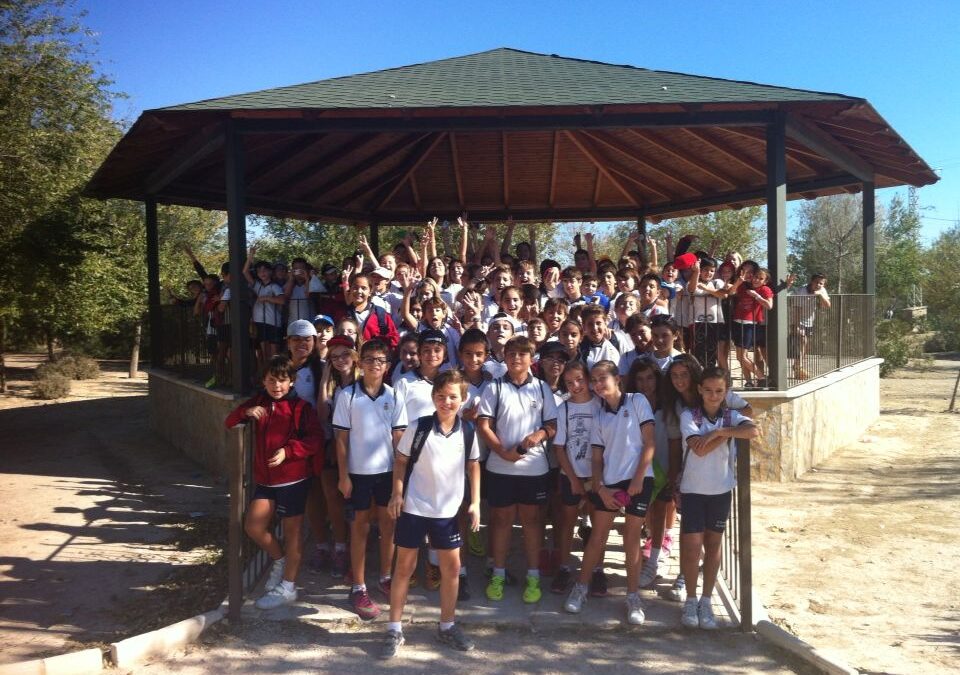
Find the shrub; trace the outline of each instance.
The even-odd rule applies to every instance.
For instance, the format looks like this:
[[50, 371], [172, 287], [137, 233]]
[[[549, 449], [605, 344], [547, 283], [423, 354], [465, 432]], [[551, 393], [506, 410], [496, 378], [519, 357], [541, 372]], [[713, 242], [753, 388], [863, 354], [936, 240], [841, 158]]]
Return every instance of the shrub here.
[[880, 377], [887, 377], [894, 369], [902, 367], [907, 364], [910, 351], [910, 346], [904, 335], [911, 330], [908, 323], [897, 320], [887, 320], [879, 322], [876, 330], [877, 342], [876, 347], [877, 355], [885, 360], [880, 367]]
[[100, 368], [98, 363], [94, 358], [82, 355], [73, 357], [73, 378], [79, 380], [83, 380], [96, 379], [100, 374]]
[[59, 374], [69, 379], [82, 380], [99, 378], [100, 371], [98, 362], [90, 357], [83, 355], [64, 355], [53, 361], [45, 363], [37, 368], [37, 376], [41, 377], [45, 374]]
[[64, 375], [48, 369], [38, 376], [33, 387], [35, 397], [40, 399], [49, 400], [61, 398], [66, 396], [70, 393], [71, 385], [71, 380]]

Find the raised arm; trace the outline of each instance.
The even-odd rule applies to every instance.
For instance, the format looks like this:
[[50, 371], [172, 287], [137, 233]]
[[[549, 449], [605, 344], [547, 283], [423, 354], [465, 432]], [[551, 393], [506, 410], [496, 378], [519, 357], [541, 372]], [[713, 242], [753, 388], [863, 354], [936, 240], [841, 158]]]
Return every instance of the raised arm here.
[[184, 246], [183, 249], [191, 261], [194, 269], [202, 280], [207, 274], [205, 269], [189, 246]]
[[590, 268], [590, 272], [595, 275], [597, 274], [597, 270], [594, 252], [594, 235], [589, 232], [585, 234], [586, 248], [588, 255], [588, 260]]
[[507, 222], [507, 227], [505, 235], [499, 249], [500, 256], [503, 257], [509, 254], [515, 227], [515, 222], [512, 217], [508, 217]]
[[252, 245], [249, 249], [248, 254], [242, 269], [242, 273], [249, 286], [254, 286], [255, 282], [251, 269], [256, 251], [256, 247]]
[[469, 236], [469, 225], [463, 217], [458, 217], [458, 223], [461, 229], [460, 258], [459, 258], [465, 267], [468, 263], [467, 254], [468, 256]]
[[[424, 258], [429, 259], [437, 256], [436, 237], [436, 227], [438, 223], [438, 218], [435, 217], [427, 223], [426, 230], [428, 249], [427, 253], [430, 255], [424, 255]], [[426, 275], [426, 269], [422, 274]], [[426, 267], [426, 262], [424, 264]]]
[[358, 239], [359, 245], [363, 252], [365, 256], [369, 257], [372, 262], [377, 263], [377, 258], [374, 252], [370, 246], [368, 240], [364, 234], [359, 234]]

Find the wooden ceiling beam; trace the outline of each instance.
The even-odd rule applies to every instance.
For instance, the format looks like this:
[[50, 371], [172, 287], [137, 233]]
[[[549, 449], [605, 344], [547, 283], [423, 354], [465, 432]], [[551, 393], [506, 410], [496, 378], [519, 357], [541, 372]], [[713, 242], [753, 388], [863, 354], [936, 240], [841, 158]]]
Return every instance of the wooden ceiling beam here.
[[282, 192], [289, 195], [296, 195], [310, 189], [310, 181], [315, 180], [318, 173], [326, 166], [344, 157], [360, 151], [376, 141], [378, 137], [374, 134], [363, 134], [352, 138], [342, 145], [325, 153], [312, 162], [295, 173], [284, 181]]
[[149, 175], [144, 184], [145, 191], [149, 194], [154, 194], [160, 191], [194, 166], [201, 159], [209, 155], [223, 146], [225, 138], [224, 128], [222, 124], [218, 122], [203, 128], [184, 143]]
[[421, 208], [421, 202], [417, 184], [415, 174], [415, 172], [411, 172], [409, 177], [409, 181], [414, 201], [415, 209], [420, 210]]
[[704, 130], [696, 129], [686, 128], [681, 131], [694, 138], [718, 152], [731, 161], [759, 176], [766, 179], [766, 171], [765, 167], [760, 165], [757, 161], [747, 157], [741, 153], [730, 148], [709, 135]]
[[714, 178], [724, 184], [732, 188], [743, 187], [742, 182], [728, 174], [724, 170], [700, 158], [697, 162], [690, 159], [681, 148], [672, 143], [661, 138], [648, 131], [640, 131], [629, 128], [628, 132], [658, 148], [664, 152], [696, 169]]
[[632, 161], [684, 187], [696, 195], [701, 195], [707, 192], [706, 188], [677, 173], [650, 163], [639, 154], [637, 150], [610, 132], [600, 131], [586, 131], [582, 134], [618, 152]]
[[456, 134], [452, 132], [448, 135], [448, 139], [451, 151], [452, 163], [454, 176], [457, 192], [457, 199], [459, 207], [462, 210], [465, 204], [462, 180], [459, 164], [458, 151], [456, 140]]
[[305, 145], [303, 136], [295, 136], [283, 143], [259, 163], [256, 168], [247, 172], [247, 183], [248, 189], [274, 178], [281, 168], [287, 165], [289, 161], [305, 152], [307, 148], [313, 149], [314, 143], [327, 136], [322, 133], [318, 139]]
[[806, 121], [795, 115], [787, 115], [786, 124], [786, 132], [788, 136], [817, 152], [840, 168], [862, 180], [873, 181], [874, 168], [861, 157], [839, 142], [835, 138], [812, 123]]
[[[622, 182], [611, 174], [598, 152], [593, 148], [588, 147], [588, 142], [580, 137], [575, 133], [570, 131], [564, 131], [565, 135], [598, 170], [633, 204], [638, 206], [645, 201], [641, 196], [637, 195], [630, 189], [624, 186]], [[661, 196], [668, 197], [665, 194]]]
[[599, 197], [602, 184], [603, 173], [598, 168], [595, 173], [594, 188], [592, 198], [592, 205], [597, 208], [599, 201]]
[[[787, 151], [786, 158], [788, 162], [791, 162], [808, 172], [816, 174], [817, 170], [814, 166], [798, 158], [796, 155], [800, 154], [816, 155], [802, 146], [796, 143], [787, 143], [786, 146]], [[762, 138], [751, 133], [747, 133], [745, 129], [735, 129], [719, 128], [722, 132], [754, 141], [762, 143], [765, 149], [765, 133]], [[806, 152], [801, 153], [800, 150], [806, 150]]]
[[393, 182], [392, 186], [388, 184], [372, 201], [373, 207], [371, 211], [375, 213], [379, 212], [388, 201], [394, 196], [401, 186], [430, 154], [437, 145], [447, 137], [447, 131], [430, 135], [418, 144], [398, 169], [398, 176]]

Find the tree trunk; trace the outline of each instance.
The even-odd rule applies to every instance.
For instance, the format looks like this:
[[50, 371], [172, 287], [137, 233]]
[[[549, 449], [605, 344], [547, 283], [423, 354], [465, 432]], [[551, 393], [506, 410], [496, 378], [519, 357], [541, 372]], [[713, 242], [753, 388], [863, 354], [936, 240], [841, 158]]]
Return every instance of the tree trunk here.
[[128, 374], [131, 379], [137, 378], [138, 372], [139, 358], [142, 330], [142, 321], [137, 321], [134, 328], [134, 333], [132, 350]]
[[48, 329], [45, 334], [46, 345], [48, 360], [53, 361], [54, 359], [54, 342], [52, 333]]
[[0, 393], [5, 392], [6, 388], [5, 358], [7, 325], [6, 322], [5, 317], [0, 316]]

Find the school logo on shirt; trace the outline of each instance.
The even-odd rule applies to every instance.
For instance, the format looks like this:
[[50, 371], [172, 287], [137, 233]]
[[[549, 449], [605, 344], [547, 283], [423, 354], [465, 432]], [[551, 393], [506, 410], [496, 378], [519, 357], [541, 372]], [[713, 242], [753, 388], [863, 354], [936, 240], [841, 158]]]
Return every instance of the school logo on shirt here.
[[622, 415], [623, 413], [623, 417], [628, 418], [629, 416], [629, 411], [626, 409], [624, 409]]

